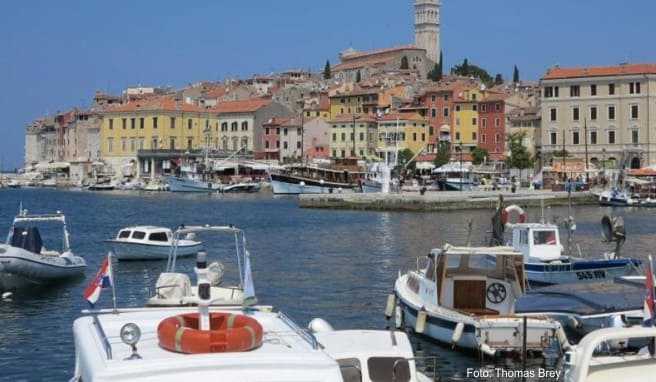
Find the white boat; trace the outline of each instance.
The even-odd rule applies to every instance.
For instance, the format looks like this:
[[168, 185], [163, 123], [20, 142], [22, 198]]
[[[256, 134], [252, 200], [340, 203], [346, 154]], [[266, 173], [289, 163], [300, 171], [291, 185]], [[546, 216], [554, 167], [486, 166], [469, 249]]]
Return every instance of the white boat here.
[[[337, 331], [321, 319], [311, 320], [308, 331], [301, 328], [283, 313], [268, 306], [256, 306], [248, 251], [238, 252], [240, 284], [245, 296], [241, 303], [231, 306], [216, 306], [217, 299], [222, 300], [224, 296], [213, 287], [206, 253], [199, 253], [195, 269], [197, 294], [188, 296], [174, 305], [129, 309], [117, 309], [83, 312], [85, 315], [74, 322], [73, 328], [76, 356], [75, 372], [72, 381], [98, 382], [109, 381], [179, 381], [183, 380], [260, 381], [402, 381], [425, 382], [431, 380], [418, 371], [409, 338], [403, 332], [353, 330]], [[243, 232], [233, 227], [190, 227], [177, 232], [183, 234], [188, 232], [203, 233], [209, 232], [233, 234], [243, 239]]]
[[352, 193], [361, 191], [360, 180], [364, 177], [365, 173], [361, 172], [357, 166], [357, 160], [345, 159], [338, 164], [330, 168], [313, 165], [291, 165], [281, 169], [272, 169], [269, 173], [269, 177], [274, 194], [288, 195], [311, 194]]
[[[151, 226], [136, 226], [121, 229], [114, 239], [105, 241], [111, 244], [114, 255], [119, 260], [152, 260], [167, 259], [173, 249], [174, 244], [172, 231], [168, 228]], [[188, 237], [177, 241], [177, 255], [181, 257], [194, 255], [199, 251], [203, 249], [203, 243], [194, 239], [193, 234]]]
[[[59, 212], [51, 215], [30, 215], [21, 207], [19, 215], [15, 217], [11, 227], [5, 244], [0, 244], [0, 289], [15, 289], [38, 285], [48, 284], [83, 275], [86, 265], [85, 260], [81, 257], [74, 255], [71, 250], [65, 216]], [[54, 223], [61, 223], [63, 227], [63, 248], [59, 251], [45, 249], [36, 223]]]
[[260, 191], [261, 187], [261, 183], [257, 182], [242, 182], [240, 183], [228, 184], [221, 186], [221, 192], [226, 193], [255, 193]]
[[478, 183], [473, 175], [473, 165], [468, 162], [464, 163], [450, 162], [438, 168], [433, 169], [431, 173], [439, 175], [438, 184], [442, 190], [457, 191], [471, 191], [477, 189]]
[[143, 191], [154, 192], [167, 191], [168, 189], [168, 184], [158, 179], [154, 180], [152, 180], [146, 183], [144, 187], [143, 186]]
[[628, 192], [621, 190], [617, 188], [612, 188], [612, 189], [604, 191], [599, 194], [599, 204], [603, 206], [618, 206], [622, 207], [631, 206], [636, 206], [640, 204], [639, 200], [632, 198]]
[[653, 343], [656, 333], [656, 328], [635, 326], [628, 328], [606, 328], [595, 331], [587, 335], [575, 346], [565, 354], [564, 382], [642, 382], [653, 381], [656, 370], [656, 360], [652, 351], [643, 349], [637, 352], [624, 352], [605, 354], [599, 354], [598, 349], [607, 348], [608, 343], [627, 342], [633, 340], [646, 340]]
[[394, 287], [395, 295], [389, 297], [386, 312], [388, 318], [395, 317], [397, 326], [404, 326], [438, 341], [466, 349], [476, 350], [489, 355], [494, 355], [498, 352], [517, 352], [524, 350], [543, 351], [557, 340], [564, 348], [569, 345], [561, 324], [554, 320], [534, 317], [522, 317], [514, 314], [514, 303], [525, 291], [526, 282], [523, 270], [522, 254], [509, 247], [493, 247], [485, 248], [446, 246], [442, 249], [433, 249], [428, 256], [426, 267], [419, 269], [419, 259], [417, 269], [398, 276]]

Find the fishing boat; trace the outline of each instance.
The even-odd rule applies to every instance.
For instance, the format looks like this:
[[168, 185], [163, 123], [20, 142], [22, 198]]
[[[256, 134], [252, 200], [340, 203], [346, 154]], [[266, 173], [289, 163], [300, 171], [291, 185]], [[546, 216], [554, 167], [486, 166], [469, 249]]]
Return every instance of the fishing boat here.
[[[261, 381], [398, 381], [427, 382], [429, 378], [417, 370], [418, 359], [414, 357], [411, 344], [406, 334], [401, 332], [358, 330], [334, 330], [330, 324], [321, 319], [313, 319], [305, 330], [283, 313], [270, 306], [257, 305], [248, 250], [238, 252], [238, 268], [243, 299], [231, 306], [226, 304], [216, 305], [226, 297], [213, 284], [207, 252], [199, 252], [194, 269], [196, 284], [192, 289], [197, 292], [171, 305], [163, 304], [140, 308], [94, 310], [83, 312], [83, 316], [75, 320], [73, 327], [76, 363], [73, 381], [173, 381], [201, 379], [231, 381], [238, 380]], [[176, 232], [183, 235], [188, 232], [236, 235], [244, 244], [243, 231], [233, 227], [214, 227], [204, 226], [181, 229]], [[166, 278], [173, 269], [169, 268], [159, 279]], [[174, 266], [176, 256], [171, 256], [169, 265]]]
[[151, 226], [136, 226], [121, 229], [114, 239], [105, 241], [110, 244], [113, 252], [118, 260], [154, 260], [167, 259], [176, 244], [177, 254], [179, 257], [192, 256], [203, 248], [203, 243], [194, 239], [192, 234], [185, 238], [181, 239], [174, 243], [172, 231], [168, 228]]
[[151, 180], [146, 183], [142, 191], [153, 192], [167, 191], [168, 189], [168, 184], [165, 182], [163, 182], [159, 179], [154, 179], [156, 180]]
[[258, 193], [261, 189], [261, 182], [239, 182], [241, 183], [228, 184], [221, 187], [221, 193]]
[[522, 317], [515, 314], [514, 305], [518, 298], [525, 293], [526, 283], [523, 267], [522, 254], [509, 247], [455, 247], [447, 244], [442, 249], [433, 249], [425, 259], [425, 267], [419, 267], [420, 259], [417, 260], [417, 269], [398, 276], [394, 288], [395, 294], [389, 296], [386, 311], [387, 318], [394, 317], [396, 326], [409, 328], [418, 333], [447, 344], [493, 356], [500, 352], [516, 352], [530, 350], [541, 352], [550, 347], [553, 341], [558, 341], [564, 348], [569, 345], [562, 326], [557, 321], [538, 317]]
[[[656, 361], [654, 351], [654, 338], [656, 338], [656, 327], [636, 327], [626, 328], [606, 328], [595, 331], [587, 335], [575, 346], [565, 354], [564, 377], [564, 382], [605, 382], [628, 381], [640, 382], [653, 380], [653, 373], [656, 369]], [[599, 351], [608, 347], [608, 343], [621, 342], [626, 343], [637, 340], [650, 343], [648, 347], [637, 350], [628, 350], [609, 352]]]
[[[70, 242], [65, 215], [59, 212], [46, 215], [31, 215], [21, 206], [19, 213], [14, 219], [5, 244], [0, 244], [0, 289], [14, 289], [38, 285], [44, 285], [76, 277], [83, 275], [86, 265], [85, 259], [75, 255], [70, 248]], [[45, 224], [50, 223], [57, 223], [62, 225], [62, 247], [60, 251], [46, 249], [42, 240], [38, 227], [39, 223]]]
[[168, 185], [169, 191], [174, 192], [193, 192], [203, 193], [221, 192], [222, 186], [220, 182], [205, 181], [188, 177], [181, 177], [171, 176], [166, 178]]
[[269, 175], [274, 194], [285, 194], [289, 195], [310, 194], [351, 193], [360, 191], [360, 185], [359, 180], [363, 178], [364, 172], [342, 169], [327, 168], [311, 165], [292, 165], [281, 169], [276, 169], [270, 170]]
[[[623, 220], [609, 217], [602, 219], [606, 241], [618, 243], [614, 252], [606, 254], [601, 258], [583, 258], [568, 255], [569, 251], [562, 245], [558, 226], [544, 222], [534, 223], [527, 222], [528, 216], [521, 207], [514, 205], [503, 208], [501, 201], [492, 220], [492, 244], [497, 245], [504, 243], [504, 233], [506, 228], [511, 230], [511, 246], [523, 255], [525, 270], [528, 282], [533, 286], [538, 286], [587, 282], [611, 281], [617, 277], [634, 275], [638, 273], [641, 265], [641, 260], [620, 257], [620, 249], [625, 240]], [[572, 216], [565, 221], [569, 239], [568, 248], [571, 247], [572, 235], [576, 227]], [[510, 223], [511, 216], [517, 214], [517, 223]]]

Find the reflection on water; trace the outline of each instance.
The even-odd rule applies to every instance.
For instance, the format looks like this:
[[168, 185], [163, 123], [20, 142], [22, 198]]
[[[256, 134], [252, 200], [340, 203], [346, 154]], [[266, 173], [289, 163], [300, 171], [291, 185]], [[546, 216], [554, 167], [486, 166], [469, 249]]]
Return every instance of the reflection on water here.
[[[385, 328], [387, 324], [383, 316], [384, 305], [399, 270], [415, 266], [415, 258], [445, 243], [464, 244], [467, 239], [467, 220], [472, 219], [472, 244], [484, 244], [490, 225], [491, 211], [482, 210], [462, 212], [411, 213], [311, 210], [299, 209], [293, 197], [273, 198], [269, 195], [202, 195], [93, 193], [50, 190], [1, 190], [0, 195], [0, 229], [7, 230], [20, 202], [33, 213], [64, 210], [70, 223], [73, 251], [84, 256], [89, 264], [85, 279], [62, 287], [17, 294], [12, 301], [0, 302], [0, 311], [3, 327], [0, 334], [0, 380], [64, 380], [70, 378], [75, 363], [71, 330], [73, 321], [87, 305], [82, 299], [82, 291], [109, 248], [103, 241], [115, 235], [120, 228], [131, 225], [152, 224], [173, 227], [183, 224], [233, 224], [245, 230], [252, 259], [256, 291], [260, 302], [277, 306], [304, 326], [314, 317], [324, 317], [337, 328]], [[166, 262], [118, 263], [115, 268], [119, 305], [124, 306], [140, 306], [145, 302]], [[656, 224], [652, 210], [626, 210], [614, 211], [624, 217], [628, 236], [623, 254], [643, 258], [655, 248], [653, 235]], [[429, 341], [413, 339], [420, 354], [438, 356], [438, 371], [443, 377], [464, 380], [466, 367], [481, 368], [481, 361], [474, 356], [461, 354]], [[577, 242], [584, 254], [596, 254], [612, 250], [612, 245], [600, 245], [599, 221], [611, 209], [595, 207], [573, 208], [577, 223]], [[235, 266], [232, 254], [232, 243], [210, 242], [208, 248], [211, 256], [220, 255], [229, 275]], [[567, 208], [545, 209], [545, 216], [565, 218], [568, 213]], [[191, 271], [195, 262], [190, 258], [179, 261], [180, 268]], [[105, 295], [99, 304], [107, 308], [111, 303], [111, 298]], [[531, 209], [528, 214], [535, 220], [541, 215], [539, 209]], [[501, 360], [493, 365], [509, 363], [516, 367], [517, 361]]]

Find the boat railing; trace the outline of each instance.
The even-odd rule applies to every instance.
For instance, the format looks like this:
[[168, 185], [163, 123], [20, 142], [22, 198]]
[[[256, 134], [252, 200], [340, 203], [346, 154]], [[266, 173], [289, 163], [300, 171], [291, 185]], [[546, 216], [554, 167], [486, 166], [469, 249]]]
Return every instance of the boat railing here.
[[101, 340], [104, 350], [106, 354], [107, 360], [112, 360], [112, 348], [108, 338], [104, 331], [100, 322], [97, 315], [93, 315], [93, 324], [95, 327]]
[[308, 331], [301, 328], [298, 325], [282, 312], [278, 312], [278, 317], [288, 326], [296, 333], [302, 337], [306, 341], [311, 345], [314, 350], [319, 349], [320, 345], [318, 341], [314, 335]]

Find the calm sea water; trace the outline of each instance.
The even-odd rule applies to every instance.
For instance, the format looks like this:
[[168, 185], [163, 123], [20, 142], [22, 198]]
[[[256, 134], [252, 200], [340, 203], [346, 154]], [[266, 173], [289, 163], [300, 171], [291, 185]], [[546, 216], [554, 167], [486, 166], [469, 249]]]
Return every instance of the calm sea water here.
[[[322, 317], [339, 329], [359, 328], [382, 329], [387, 325], [383, 313], [386, 296], [391, 292], [398, 270], [414, 267], [415, 258], [446, 242], [463, 244], [467, 236], [467, 219], [473, 219], [472, 241], [476, 245], [483, 240], [489, 227], [491, 211], [428, 213], [407, 213], [306, 210], [298, 208], [295, 197], [277, 198], [268, 194], [224, 196], [171, 194], [125, 194], [26, 189], [22, 190], [0, 190], [0, 229], [7, 232], [20, 202], [34, 214], [62, 210], [69, 218], [73, 250], [86, 258], [89, 265], [85, 278], [56, 288], [19, 293], [10, 301], [0, 301], [0, 381], [53, 381], [70, 379], [74, 366], [72, 322], [87, 305], [82, 298], [82, 291], [109, 248], [103, 241], [113, 236], [120, 228], [131, 225], [152, 224], [172, 227], [182, 224], [233, 224], [245, 230], [252, 256], [256, 292], [261, 303], [276, 306], [304, 326], [314, 317]], [[624, 216], [629, 239], [624, 248], [626, 255], [642, 258], [656, 250], [654, 210], [609, 209], [597, 207], [573, 209], [578, 225], [577, 240], [583, 252], [609, 250], [609, 246], [600, 243], [599, 220], [611, 211]], [[118, 263], [115, 268], [119, 305], [123, 307], [143, 306], [165, 262]], [[439, 373], [443, 380], [466, 380], [466, 367], [494, 367], [487, 361], [482, 363], [476, 357], [459, 354], [429, 341], [414, 339], [419, 355], [437, 356]], [[546, 210], [548, 216], [567, 216], [567, 209]], [[99, 304], [102, 308], [110, 306], [111, 297], [106, 291]], [[515, 366], [514, 360], [498, 360], [495, 365]], [[182, 262], [184, 269], [192, 270], [194, 260], [187, 259]], [[54, 236], [55, 240], [46, 240], [46, 245], [54, 246], [61, 236]], [[529, 212], [535, 220], [540, 212], [533, 210]], [[209, 249], [219, 251], [221, 243], [217, 243]], [[544, 361], [534, 361], [535, 366]]]

